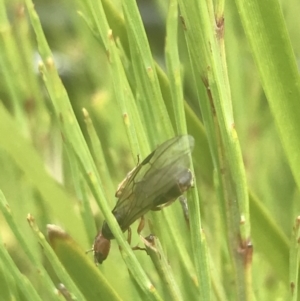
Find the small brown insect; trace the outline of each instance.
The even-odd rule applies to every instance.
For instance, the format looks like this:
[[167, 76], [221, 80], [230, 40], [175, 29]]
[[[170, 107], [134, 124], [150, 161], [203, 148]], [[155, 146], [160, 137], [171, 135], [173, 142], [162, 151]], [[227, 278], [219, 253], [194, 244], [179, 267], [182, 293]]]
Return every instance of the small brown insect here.
[[[118, 199], [116, 205], [112, 211], [122, 231], [125, 232], [133, 222], [140, 218], [150, 210], [159, 210], [173, 202], [187, 190], [192, 186], [193, 178], [192, 174], [188, 167], [190, 161], [189, 156], [194, 146], [194, 138], [189, 135], [178, 136], [166, 141], [158, 147], [133, 169], [129, 172], [124, 180], [119, 184], [115, 195]], [[98, 233], [95, 239], [92, 250], [94, 254], [95, 263], [101, 263], [107, 258], [110, 247], [110, 240], [114, 237], [106, 221], [104, 221], [102, 228]]]

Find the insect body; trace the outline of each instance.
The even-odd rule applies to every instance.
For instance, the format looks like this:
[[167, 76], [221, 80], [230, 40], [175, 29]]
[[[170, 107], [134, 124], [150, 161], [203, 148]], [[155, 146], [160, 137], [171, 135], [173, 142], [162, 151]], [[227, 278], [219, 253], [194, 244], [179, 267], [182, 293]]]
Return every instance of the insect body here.
[[[174, 201], [185, 192], [188, 188], [192, 186], [193, 178], [191, 171], [188, 169], [189, 163], [189, 156], [194, 146], [194, 138], [189, 135], [177, 136], [165, 142], [159, 146], [131, 171], [127, 175], [125, 179], [119, 184], [116, 194], [118, 200], [112, 212], [123, 232], [125, 232], [133, 222], [140, 218], [150, 210], [158, 210]], [[96, 263], [102, 263], [108, 255], [110, 246], [110, 240], [114, 237], [106, 221], [104, 221], [102, 228], [96, 236], [93, 247], [94, 257]]]

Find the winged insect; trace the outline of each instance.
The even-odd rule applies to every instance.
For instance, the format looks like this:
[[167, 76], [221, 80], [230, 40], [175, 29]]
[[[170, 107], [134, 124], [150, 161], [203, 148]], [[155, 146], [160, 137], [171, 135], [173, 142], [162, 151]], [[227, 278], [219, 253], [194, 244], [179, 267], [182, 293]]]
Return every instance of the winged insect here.
[[[119, 184], [115, 195], [118, 200], [112, 212], [116, 219], [122, 231], [125, 232], [133, 222], [142, 217], [150, 210], [159, 210], [169, 205], [184, 193], [188, 189], [193, 185], [193, 177], [189, 167], [190, 160], [189, 156], [194, 146], [194, 138], [189, 135], [181, 135], [168, 140], [160, 145], [141, 162], [129, 172], [123, 181]], [[107, 258], [110, 247], [110, 241], [114, 236], [109, 227], [106, 221], [104, 221], [102, 228], [98, 233], [95, 239], [92, 249], [94, 256], [95, 263], [101, 263]]]

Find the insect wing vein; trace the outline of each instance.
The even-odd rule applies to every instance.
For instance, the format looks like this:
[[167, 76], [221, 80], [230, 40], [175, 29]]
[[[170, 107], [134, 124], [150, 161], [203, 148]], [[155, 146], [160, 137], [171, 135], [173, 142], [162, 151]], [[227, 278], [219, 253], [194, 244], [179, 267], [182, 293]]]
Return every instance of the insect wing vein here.
[[150, 210], [157, 206], [156, 201], [175, 185], [179, 175], [186, 170], [188, 170], [189, 162], [189, 154], [192, 150], [194, 145], [194, 137], [187, 135], [183, 135], [172, 138], [159, 146], [138, 165], [129, 175], [125, 180], [125, 184], [122, 188], [117, 204], [113, 210], [113, 214], [117, 217], [119, 224], [124, 231], [136, 220]]

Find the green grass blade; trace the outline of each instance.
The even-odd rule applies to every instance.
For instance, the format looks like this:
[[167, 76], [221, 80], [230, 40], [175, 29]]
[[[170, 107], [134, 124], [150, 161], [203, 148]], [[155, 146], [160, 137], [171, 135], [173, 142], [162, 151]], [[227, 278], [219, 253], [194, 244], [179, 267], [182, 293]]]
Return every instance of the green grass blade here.
[[119, 227], [107, 204], [101, 184], [100, 178], [83, 137], [73, 112], [66, 92], [59, 78], [55, 68], [51, 53], [40, 24], [39, 19], [35, 11], [31, 2], [27, 0], [26, 3], [31, 21], [37, 38], [39, 49], [43, 62], [40, 67], [43, 77], [45, 83], [60, 122], [61, 129], [64, 134], [65, 141], [71, 145], [79, 161], [81, 167], [84, 173], [97, 202], [103, 213], [116, 239], [126, 254], [125, 259], [132, 274], [149, 299], [156, 300], [161, 299], [141, 267], [128, 244], [125, 240], [124, 236]]
[[256, 0], [252, 1], [241, 1], [237, 0], [236, 2], [242, 23], [258, 69], [261, 81], [279, 132], [282, 144], [286, 154], [289, 164], [299, 189], [300, 187], [300, 176], [298, 171], [298, 167], [300, 163], [299, 152], [300, 142], [299, 138], [300, 124], [299, 118], [300, 112], [300, 84], [299, 73], [279, 2], [275, 0], [260, 1]]

